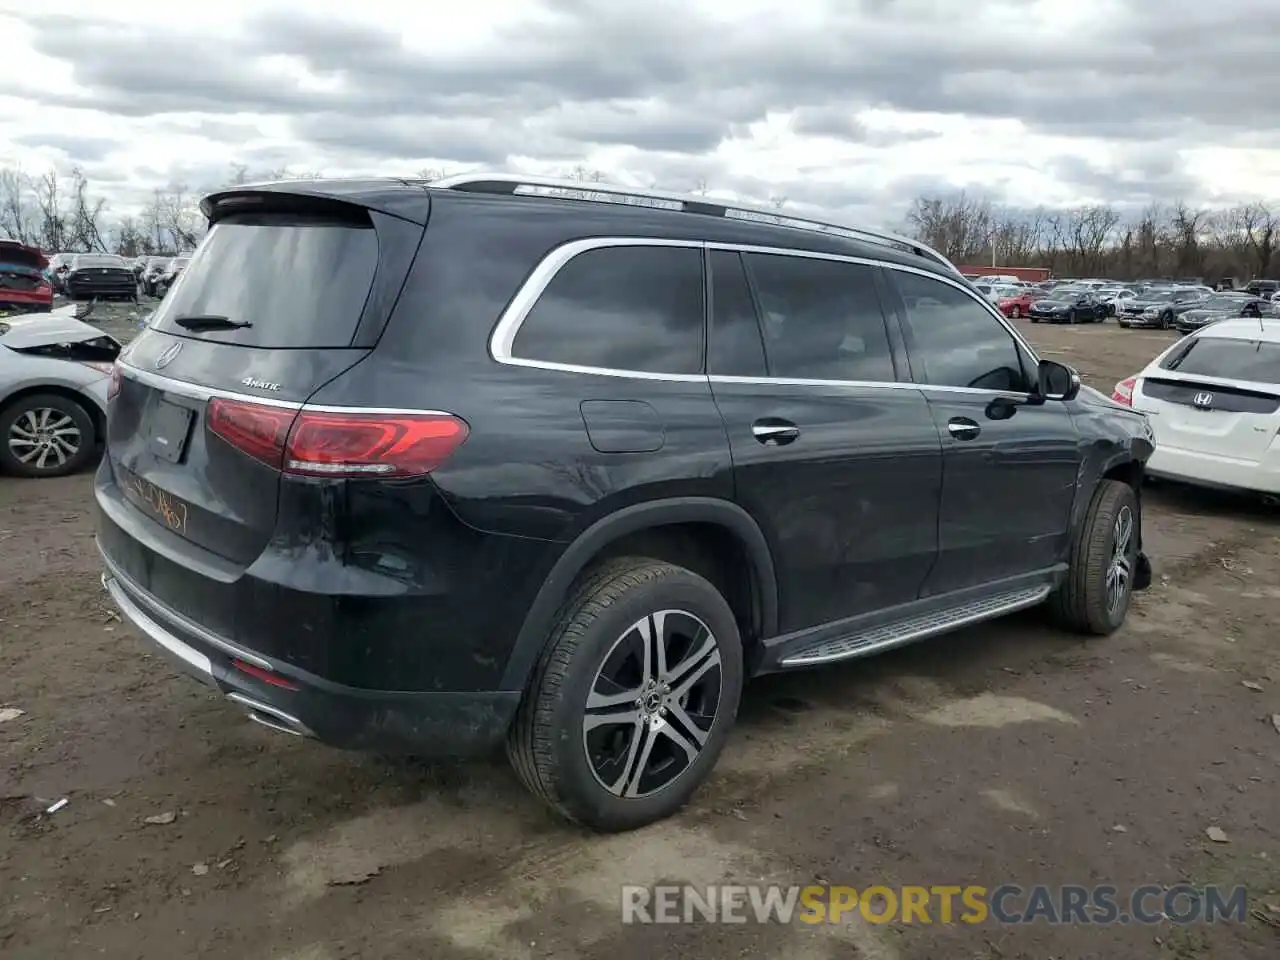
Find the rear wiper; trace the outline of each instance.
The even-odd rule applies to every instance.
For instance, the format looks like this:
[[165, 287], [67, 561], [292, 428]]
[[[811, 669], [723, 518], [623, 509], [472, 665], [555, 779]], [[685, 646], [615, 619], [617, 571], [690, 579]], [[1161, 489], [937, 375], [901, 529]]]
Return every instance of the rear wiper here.
[[252, 322], [235, 320], [225, 316], [208, 314], [194, 314], [192, 315], [180, 315], [173, 320], [176, 324], [187, 329], [196, 330], [227, 329], [238, 329], [252, 327]]

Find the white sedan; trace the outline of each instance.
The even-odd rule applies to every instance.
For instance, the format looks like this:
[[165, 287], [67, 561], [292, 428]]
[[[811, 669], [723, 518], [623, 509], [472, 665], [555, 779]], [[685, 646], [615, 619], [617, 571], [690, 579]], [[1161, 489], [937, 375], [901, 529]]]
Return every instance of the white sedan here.
[[1117, 383], [1112, 399], [1146, 413], [1155, 435], [1156, 448], [1147, 465], [1149, 475], [1200, 484], [1280, 495], [1280, 321], [1272, 319], [1222, 319], [1174, 343], [1140, 373]]

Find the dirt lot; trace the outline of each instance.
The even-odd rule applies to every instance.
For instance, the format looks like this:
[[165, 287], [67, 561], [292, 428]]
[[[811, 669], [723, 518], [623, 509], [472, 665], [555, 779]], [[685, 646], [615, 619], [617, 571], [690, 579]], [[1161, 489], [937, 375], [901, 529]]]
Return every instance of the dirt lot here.
[[[740, 727], [711, 782], [679, 818], [634, 834], [602, 839], [562, 826], [527, 799], [500, 762], [438, 768], [343, 753], [271, 734], [168, 667], [112, 616], [100, 588], [91, 537], [88, 476], [35, 484], [0, 478], [0, 704], [26, 712], [0, 725], [0, 954], [12, 958], [225, 956], [268, 960], [547, 958], [753, 957], [759, 960], [1028, 958], [1275, 958], [1279, 951], [1280, 865], [1280, 670], [1274, 628], [1280, 608], [1280, 517], [1259, 504], [1165, 487], [1150, 490], [1147, 522], [1157, 579], [1119, 635], [1087, 643], [1045, 628], [1035, 612], [825, 672], [767, 678], [748, 687]], [[1247, 884], [1258, 919], [1210, 926], [887, 925], [715, 925], [624, 927], [620, 922], [619, 886], [672, 881], [905, 884]], [[1072, 363], [1102, 389], [1139, 368], [1169, 336], [1105, 327], [1025, 328], [1047, 353]], [[1228, 843], [1210, 841], [1208, 827], [1224, 830]], [[51, 816], [40, 811], [64, 797], [69, 802]]]

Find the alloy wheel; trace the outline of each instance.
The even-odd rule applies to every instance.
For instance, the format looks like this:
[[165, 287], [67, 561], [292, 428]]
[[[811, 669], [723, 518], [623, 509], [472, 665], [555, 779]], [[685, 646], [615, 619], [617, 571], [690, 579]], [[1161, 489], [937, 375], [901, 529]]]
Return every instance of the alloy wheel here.
[[614, 642], [596, 674], [587, 699], [583, 724], [583, 742], [590, 768], [599, 784], [615, 795], [629, 800], [653, 795], [671, 785], [697, 760], [714, 726], [720, 706], [722, 681], [721, 655], [717, 640], [703, 620], [684, 610], [661, 610], [635, 622]]
[[7, 440], [10, 453], [21, 463], [42, 471], [60, 468], [79, 453], [82, 441], [81, 431], [71, 416], [57, 409], [45, 407], [27, 410], [17, 417], [10, 427]]
[[1119, 610], [1129, 591], [1132, 580], [1133, 559], [1130, 555], [1134, 529], [1133, 514], [1129, 507], [1125, 506], [1117, 514], [1113, 529], [1112, 554], [1107, 570], [1106, 580], [1108, 612], [1114, 615]]

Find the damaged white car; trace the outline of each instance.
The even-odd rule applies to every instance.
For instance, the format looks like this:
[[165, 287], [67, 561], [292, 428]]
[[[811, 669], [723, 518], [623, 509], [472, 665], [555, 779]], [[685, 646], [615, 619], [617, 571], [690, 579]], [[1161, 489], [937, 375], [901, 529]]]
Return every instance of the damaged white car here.
[[119, 341], [83, 321], [92, 308], [68, 306], [48, 314], [0, 319], [0, 471], [24, 477], [57, 477], [82, 469], [99, 454], [114, 362], [122, 347]]

